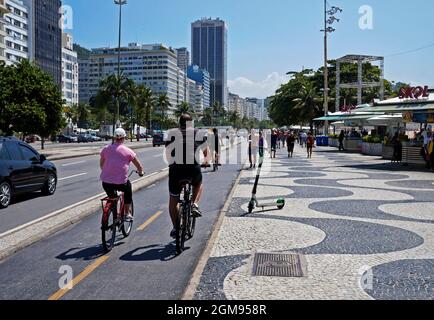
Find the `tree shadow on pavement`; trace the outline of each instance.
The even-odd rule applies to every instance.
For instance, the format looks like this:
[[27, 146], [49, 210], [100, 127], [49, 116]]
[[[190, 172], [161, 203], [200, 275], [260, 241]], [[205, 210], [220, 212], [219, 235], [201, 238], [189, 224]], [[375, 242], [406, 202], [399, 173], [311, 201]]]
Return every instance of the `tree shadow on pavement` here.
[[343, 168], [350, 168], [364, 170], [369, 170], [390, 171], [394, 171], [398, 172], [400, 171], [421, 172], [431, 172], [423, 166], [417, 166], [407, 165], [399, 163], [392, 163], [390, 162], [388, 163], [371, 164], [347, 165], [343, 166]]
[[[152, 245], [135, 249], [123, 255], [118, 259], [125, 261], [153, 261], [158, 260], [163, 261], [169, 261], [174, 259], [177, 257], [176, 252], [176, 247], [174, 243], [170, 243], [165, 246], [161, 245]], [[188, 250], [189, 248], [184, 249]]]

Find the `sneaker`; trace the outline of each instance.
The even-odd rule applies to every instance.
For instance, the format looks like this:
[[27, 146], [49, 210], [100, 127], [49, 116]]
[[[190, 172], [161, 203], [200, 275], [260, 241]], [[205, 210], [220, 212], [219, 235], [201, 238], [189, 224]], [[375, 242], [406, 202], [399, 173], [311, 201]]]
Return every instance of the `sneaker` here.
[[202, 217], [202, 213], [201, 213], [199, 208], [197, 204], [193, 204], [192, 207], [192, 213], [194, 218], [198, 218]]
[[174, 227], [170, 234], [170, 237], [174, 239], [176, 239], [176, 230]]
[[124, 217], [124, 222], [128, 222], [126, 223], [132, 222], [134, 221], [134, 217], [130, 214], [132, 213], [129, 214]]

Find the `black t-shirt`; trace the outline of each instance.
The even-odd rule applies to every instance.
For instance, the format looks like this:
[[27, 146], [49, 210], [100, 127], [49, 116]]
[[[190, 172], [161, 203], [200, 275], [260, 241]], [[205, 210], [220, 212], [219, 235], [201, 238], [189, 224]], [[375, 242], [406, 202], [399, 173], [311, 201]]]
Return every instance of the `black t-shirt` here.
[[[200, 158], [200, 151], [206, 147], [207, 139], [207, 131], [190, 128], [186, 130], [174, 129], [168, 131], [165, 143], [166, 147], [166, 156], [170, 166], [200, 166], [199, 160]], [[181, 151], [181, 154], [177, 154], [176, 151]]]

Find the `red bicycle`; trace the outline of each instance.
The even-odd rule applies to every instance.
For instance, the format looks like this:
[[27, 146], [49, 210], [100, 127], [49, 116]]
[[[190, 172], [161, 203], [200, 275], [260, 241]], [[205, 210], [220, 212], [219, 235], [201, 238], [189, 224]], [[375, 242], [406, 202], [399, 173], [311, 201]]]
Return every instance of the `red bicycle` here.
[[[113, 248], [115, 243], [117, 229], [121, 232], [126, 239], [130, 234], [133, 227], [133, 221], [126, 221], [124, 209], [125, 205], [124, 193], [118, 191], [116, 198], [111, 198], [107, 197], [101, 200], [103, 213], [101, 226], [102, 236], [102, 242], [103, 248], [106, 253], [110, 252]], [[134, 218], [134, 202], [131, 205], [131, 214]], [[136, 171], [132, 171], [128, 178], [134, 173], [140, 174]]]

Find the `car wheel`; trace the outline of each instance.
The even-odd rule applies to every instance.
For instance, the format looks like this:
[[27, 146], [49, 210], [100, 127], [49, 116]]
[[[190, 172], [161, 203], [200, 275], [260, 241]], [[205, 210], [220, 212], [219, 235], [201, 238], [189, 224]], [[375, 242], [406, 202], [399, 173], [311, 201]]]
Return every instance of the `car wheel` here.
[[11, 186], [8, 182], [4, 182], [0, 184], [0, 208], [7, 208], [9, 205], [11, 201], [12, 195], [12, 190]]
[[46, 182], [42, 190], [43, 194], [49, 196], [53, 195], [55, 193], [57, 186], [57, 180], [55, 175], [54, 174], [50, 174], [48, 177]]

